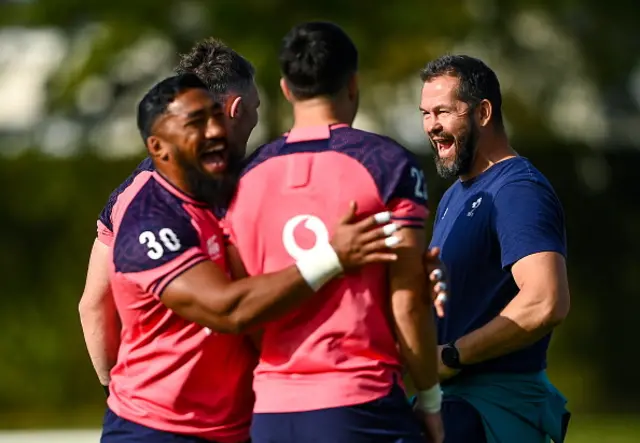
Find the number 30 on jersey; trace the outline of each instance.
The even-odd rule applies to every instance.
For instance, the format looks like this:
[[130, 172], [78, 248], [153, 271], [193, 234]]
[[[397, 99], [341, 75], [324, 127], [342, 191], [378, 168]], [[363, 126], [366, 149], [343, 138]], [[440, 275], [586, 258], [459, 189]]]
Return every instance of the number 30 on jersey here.
[[160, 241], [158, 241], [156, 235], [151, 231], [145, 231], [140, 234], [139, 239], [140, 244], [146, 245], [148, 249], [147, 256], [153, 260], [158, 260], [164, 255], [165, 249], [171, 252], [179, 251], [182, 246], [179, 239], [172, 229], [166, 228], [158, 230], [158, 236]]

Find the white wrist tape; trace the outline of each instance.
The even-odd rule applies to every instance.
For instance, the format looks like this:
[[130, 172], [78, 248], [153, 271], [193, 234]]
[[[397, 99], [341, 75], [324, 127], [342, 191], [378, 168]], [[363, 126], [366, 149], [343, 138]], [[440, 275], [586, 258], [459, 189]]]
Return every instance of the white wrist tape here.
[[418, 392], [416, 405], [421, 411], [428, 413], [435, 413], [439, 412], [441, 408], [442, 398], [442, 392], [439, 384], [435, 384], [432, 388]]
[[335, 251], [329, 243], [317, 244], [313, 249], [305, 252], [296, 262], [296, 265], [303, 278], [314, 291], [318, 290], [329, 281], [343, 272], [343, 268]]

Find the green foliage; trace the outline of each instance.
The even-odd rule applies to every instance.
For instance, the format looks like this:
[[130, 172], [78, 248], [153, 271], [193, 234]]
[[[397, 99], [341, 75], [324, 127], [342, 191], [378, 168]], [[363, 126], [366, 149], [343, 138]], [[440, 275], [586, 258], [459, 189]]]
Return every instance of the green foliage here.
[[95, 221], [111, 190], [130, 173], [135, 164], [130, 162], [106, 166], [93, 158], [78, 158], [69, 162], [26, 156], [19, 159], [0, 163], [0, 183], [6, 191], [0, 194], [0, 201], [4, 209], [0, 225], [0, 241], [6, 253], [2, 256], [3, 296], [0, 304], [3, 332], [0, 342], [0, 375], [4, 381], [0, 390], [0, 411], [6, 412], [48, 410], [90, 403], [97, 400], [101, 394], [86, 355], [77, 312], [77, 303], [82, 292], [88, 256], [95, 234]]
[[[82, 2], [77, 0], [38, 0], [3, 6], [0, 24], [8, 26], [47, 27], [58, 29], [69, 39], [71, 50], [50, 81], [49, 109], [52, 114], [63, 112], [81, 120], [74, 109], [74, 98], [83, 81], [96, 74], [107, 77], [126, 51], [142, 39], [153, 35], [171, 41], [177, 53], [188, 50], [195, 40], [213, 35], [226, 41], [255, 63], [266, 102], [274, 106], [266, 117], [269, 137], [280, 132], [282, 123], [278, 109], [283, 101], [278, 86], [277, 49], [284, 34], [292, 25], [304, 20], [332, 20], [343, 26], [353, 37], [361, 52], [362, 78], [368, 87], [417, 77], [418, 70], [431, 58], [461, 48], [475, 55], [487, 56], [499, 73], [509, 78], [515, 89], [505, 91], [506, 113], [517, 135], [547, 139], [553, 137], [547, 124], [549, 105], [563, 85], [583, 79], [601, 91], [605, 100], [620, 106], [634, 106], [629, 100], [617, 100], [618, 95], [626, 93], [636, 62], [630, 55], [640, 51], [640, 40], [635, 37], [634, 1], [628, 0], [607, 2], [567, 0], [557, 1], [493, 0], [434, 2], [411, 0], [391, 4], [382, 0], [303, 2], [288, 0], [214, 1], [195, 0], [166, 2], [161, 5], [151, 0]], [[112, 80], [117, 84], [114, 96], [138, 94], [139, 81]], [[152, 72], [143, 83], [154, 80], [164, 72]], [[80, 57], [77, 47], [88, 48], [88, 57]], [[100, 31], [98, 36], [90, 32], [91, 25]]]

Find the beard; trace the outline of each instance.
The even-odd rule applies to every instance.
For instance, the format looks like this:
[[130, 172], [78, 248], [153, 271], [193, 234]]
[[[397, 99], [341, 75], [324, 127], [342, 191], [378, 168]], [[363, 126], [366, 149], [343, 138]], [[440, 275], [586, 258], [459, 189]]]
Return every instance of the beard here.
[[438, 175], [445, 179], [453, 178], [470, 173], [472, 168], [477, 146], [479, 132], [472, 117], [470, 116], [467, 123], [467, 129], [457, 137], [445, 132], [438, 133], [438, 137], [448, 138], [454, 141], [455, 150], [453, 158], [449, 158], [443, 159], [439, 157], [437, 145], [430, 139], [433, 148], [435, 153], [434, 159], [436, 168]]
[[229, 206], [235, 195], [241, 174], [242, 162], [242, 157], [230, 151], [227, 163], [227, 167], [223, 174], [217, 177], [211, 176], [205, 173], [195, 164], [186, 160], [179, 155], [177, 159], [180, 166], [183, 170], [185, 179], [194, 198], [207, 204], [213, 208], [219, 210], [224, 210]]

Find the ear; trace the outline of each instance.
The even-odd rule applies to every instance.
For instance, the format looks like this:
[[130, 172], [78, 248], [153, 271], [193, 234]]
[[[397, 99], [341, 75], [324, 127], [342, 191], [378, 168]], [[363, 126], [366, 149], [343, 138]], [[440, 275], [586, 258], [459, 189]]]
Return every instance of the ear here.
[[160, 160], [168, 160], [169, 156], [169, 150], [165, 148], [164, 144], [157, 136], [153, 135], [147, 138], [146, 142], [147, 148], [151, 157]]
[[227, 116], [232, 119], [237, 118], [241, 115], [242, 111], [242, 96], [231, 96], [227, 101], [225, 107]]
[[358, 89], [359, 91], [358, 82], [358, 75], [357, 73], [353, 73], [348, 82], [347, 86], [349, 97], [352, 101], [355, 100], [358, 95]]
[[283, 94], [287, 101], [292, 102], [294, 101], [293, 95], [290, 90], [285, 79], [281, 77], [280, 82], [280, 86]]
[[487, 99], [483, 99], [478, 105], [476, 109], [476, 116], [478, 123], [480, 127], [486, 127], [491, 120], [492, 115], [492, 111], [493, 111], [491, 102]]

